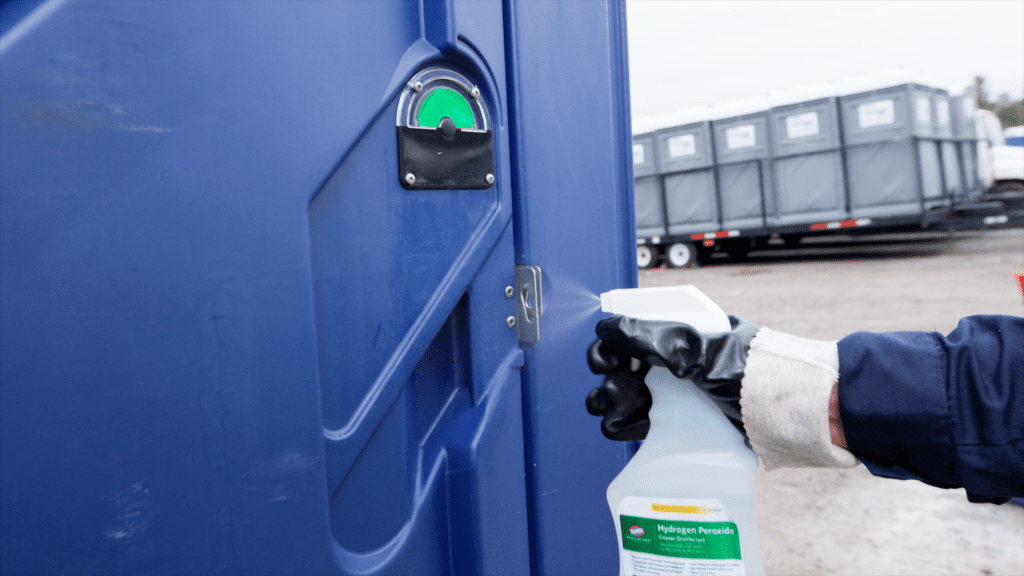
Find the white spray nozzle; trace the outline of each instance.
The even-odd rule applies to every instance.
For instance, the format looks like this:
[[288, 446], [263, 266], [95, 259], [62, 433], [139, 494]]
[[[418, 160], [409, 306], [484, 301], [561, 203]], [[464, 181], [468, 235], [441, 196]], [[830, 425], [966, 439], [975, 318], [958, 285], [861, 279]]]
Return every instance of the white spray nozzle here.
[[693, 285], [680, 286], [626, 289], [618, 289], [601, 294], [601, 308], [605, 313], [619, 314], [645, 320], [663, 320], [687, 323], [703, 333], [710, 334], [728, 331], [731, 327], [728, 317], [718, 305]]

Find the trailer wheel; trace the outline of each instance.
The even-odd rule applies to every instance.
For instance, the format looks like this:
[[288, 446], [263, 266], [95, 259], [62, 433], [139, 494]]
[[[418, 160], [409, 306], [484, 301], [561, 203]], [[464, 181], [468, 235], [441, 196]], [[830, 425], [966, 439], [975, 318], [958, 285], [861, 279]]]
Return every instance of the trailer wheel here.
[[714, 246], [707, 246], [699, 245], [695, 247], [696, 253], [695, 266], [701, 265], [705, 265], [710, 263], [713, 255], [716, 251]]
[[644, 245], [637, 245], [637, 262], [638, 268], [644, 269], [649, 268], [654, 264], [655, 256], [655, 251], [650, 246]]
[[997, 194], [1008, 193], [1015, 193], [1024, 192], [1024, 182], [1018, 181], [1009, 181], [1001, 183], [994, 188], [993, 192]]
[[750, 239], [744, 238], [729, 243], [723, 247], [727, 253], [730, 261], [737, 262], [745, 260], [753, 247], [752, 247]]
[[666, 253], [667, 258], [670, 265], [675, 268], [683, 268], [694, 265], [697, 260], [697, 250], [691, 243], [681, 242], [670, 245]]
[[1012, 211], [1024, 208], [1024, 182], [1020, 181], [1011, 181], [1001, 183], [993, 189], [993, 195], [998, 199], [1002, 201], [1006, 209]]

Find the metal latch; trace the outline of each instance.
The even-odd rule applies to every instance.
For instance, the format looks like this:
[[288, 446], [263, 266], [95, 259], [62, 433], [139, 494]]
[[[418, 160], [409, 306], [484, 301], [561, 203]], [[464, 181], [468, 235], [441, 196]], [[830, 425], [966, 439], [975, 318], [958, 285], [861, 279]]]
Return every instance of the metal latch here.
[[518, 335], [519, 341], [523, 343], [534, 343], [539, 341], [540, 335], [539, 320], [543, 315], [542, 284], [542, 273], [540, 268], [536, 266], [516, 266], [516, 300]]

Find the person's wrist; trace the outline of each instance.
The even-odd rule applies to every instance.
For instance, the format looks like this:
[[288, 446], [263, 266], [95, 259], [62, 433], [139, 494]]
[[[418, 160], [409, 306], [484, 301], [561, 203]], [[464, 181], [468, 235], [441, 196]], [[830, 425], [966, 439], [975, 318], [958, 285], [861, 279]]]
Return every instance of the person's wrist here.
[[838, 382], [833, 386], [829, 401], [829, 419], [830, 437], [832, 444], [845, 449], [847, 445], [843, 429], [839, 410], [838, 387]]

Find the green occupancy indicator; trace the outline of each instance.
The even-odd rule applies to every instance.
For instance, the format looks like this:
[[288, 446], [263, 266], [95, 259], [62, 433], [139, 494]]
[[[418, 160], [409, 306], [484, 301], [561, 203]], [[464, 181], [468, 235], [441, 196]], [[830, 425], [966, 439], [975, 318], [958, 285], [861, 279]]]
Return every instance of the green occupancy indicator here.
[[456, 127], [473, 129], [474, 117], [472, 109], [466, 98], [458, 92], [449, 88], [438, 88], [429, 93], [424, 99], [417, 113], [416, 118], [419, 125], [423, 127], [437, 127], [445, 116], [451, 118]]

